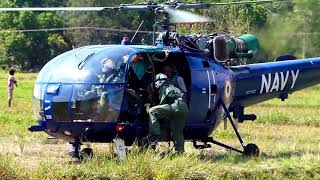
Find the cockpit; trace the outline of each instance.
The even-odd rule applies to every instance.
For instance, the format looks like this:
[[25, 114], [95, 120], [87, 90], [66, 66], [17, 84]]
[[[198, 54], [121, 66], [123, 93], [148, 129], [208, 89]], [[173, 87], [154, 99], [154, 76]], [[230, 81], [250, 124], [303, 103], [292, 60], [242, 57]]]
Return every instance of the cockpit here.
[[38, 119], [42, 119], [60, 121], [98, 121], [109, 122], [116, 121], [119, 115], [123, 98], [126, 66], [130, 55], [135, 51], [125, 47], [121, 48], [112, 46], [108, 47], [98, 46], [94, 48], [86, 48], [76, 49], [61, 55], [52, 60], [42, 69], [37, 78], [34, 89], [34, 111]]

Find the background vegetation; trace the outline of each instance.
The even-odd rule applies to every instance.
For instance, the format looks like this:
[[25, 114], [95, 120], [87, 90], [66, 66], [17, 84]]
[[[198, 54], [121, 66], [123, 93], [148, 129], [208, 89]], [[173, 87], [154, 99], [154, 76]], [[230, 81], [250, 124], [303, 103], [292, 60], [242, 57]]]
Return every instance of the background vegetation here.
[[[144, 20], [141, 30], [148, 31], [152, 31], [152, 27], [154, 20], [159, 18], [150, 13], [146, 12], [139, 13], [135, 12], [124, 12], [105, 11], [101, 12], [58, 12], [54, 13], [46, 12], [0, 12], [0, 65], [7, 67], [15, 65], [24, 70], [29, 70], [33, 68], [41, 68], [44, 64], [57, 55], [76, 47], [93, 44], [98, 44], [119, 43], [124, 33], [132, 37], [134, 32], [128, 31], [137, 29], [140, 23]], [[234, 35], [240, 35], [244, 33], [252, 33], [258, 35], [261, 42], [262, 49], [259, 57], [257, 61], [272, 61], [277, 55], [284, 54], [293, 54], [300, 58], [317, 56], [320, 49], [319, 37], [319, 8], [320, 2], [317, 0], [288, 0], [279, 2], [261, 4], [249, 5], [214, 6], [208, 9], [197, 10], [193, 10], [195, 13], [207, 15], [214, 20], [211, 24], [178, 25], [178, 31], [182, 33], [201, 33], [224, 32], [230, 33]], [[121, 0], [121, 2], [110, 0], [62, 0], [30, 0], [26, 1], [18, 0], [6, 0], [0, 2], [0, 7], [39, 7], [72, 6], [113, 6], [122, 3], [134, 3], [145, 2], [142, 0]], [[70, 27], [91, 27], [88, 29], [76, 29], [60, 31], [26, 32], [21, 30], [57, 28], [67, 28]], [[137, 44], [144, 42], [151, 43], [152, 37], [150, 33], [139, 33], [135, 40]], [[208, 2], [227, 2], [231, 0], [205, 0]], [[155, 0], [155, 2], [160, 2], [160, 0]], [[185, 2], [193, 2], [189, 0]]]

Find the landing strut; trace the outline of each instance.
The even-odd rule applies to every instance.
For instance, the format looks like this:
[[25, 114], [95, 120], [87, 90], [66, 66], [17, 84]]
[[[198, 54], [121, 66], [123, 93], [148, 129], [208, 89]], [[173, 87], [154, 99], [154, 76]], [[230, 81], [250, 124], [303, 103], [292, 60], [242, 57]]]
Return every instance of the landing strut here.
[[221, 105], [226, 115], [226, 117], [229, 121], [231, 124], [232, 128], [236, 135], [243, 149], [243, 150], [238, 149], [234, 147], [230, 146], [220, 142], [213, 139], [213, 137], [208, 137], [202, 140], [204, 143], [204, 145], [198, 145], [196, 144], [196, 140], [193, 141], [193, 146], [198, 149], [206, 148], [210, 148], [211, 147], [210, 144], [206, 144], [209, 143], [211, 143], [225, 148], [242, 154], [247, 157], [255, 156], [255, 157], [259, 156], [260, 151], [257, 145], [251, 143], [246, 145], [244, 143], [239, 132], [235, 123], [230, 114], [230, 112], [223, 101], [220, 99], [219, 98], [218, 105]]

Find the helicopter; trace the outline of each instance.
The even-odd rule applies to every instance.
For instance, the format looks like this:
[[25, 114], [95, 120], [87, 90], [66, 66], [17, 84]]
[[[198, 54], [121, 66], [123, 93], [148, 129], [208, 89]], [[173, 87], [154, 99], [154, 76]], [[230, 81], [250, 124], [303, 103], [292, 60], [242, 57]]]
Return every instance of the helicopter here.
[[[206, 8], [217, 5], [239, 4], [246, 3], [269, 3], [275, 1], [269, 0], [261, 1], [247, 1], [224, 3], [183, 3], [179, 1], [172, 1], [160, 3], [124, 4], [114, 7], [73, 7], [39, 8], [0, 8], [0, 11], [100, 11], [105, 10], [128, 11], [150, 11], [163, 16], [163, 21], [155, 23], [154, 29], [158, 29], [162, 31], [154, 41], [154, 45], [134, 45], [127, 43], [120, 45], [93, 45], [77, 48], [59, 55], [47, 63], [38, 74], [34, 87], [33, 97], [34, 101], [34, 110], [38, 123], [29, 127], [30, 132], [44, 132], [52, 136], [70, 142], [73, 150], [71, 155], [80, 158], [82, 153], [92, 156], [93, 152], [91, 148], [80, 149], [83, 142], [91, 142], [112, 143], [118, 138], [126, 146], [131, 146], [135, 142], [141, 142], [148, 133], [148, 114], [145, 108], [145, 97], [148, 96], [147, 85], [154, 84], [154, 76], [161, 72], [162, 66], [169, 64], [173, 66], [176, 73], [183, 78], [186, 86], [189, 111], [184, 130], [185, 141], [191, 141], [196, 149], [211, 148], [211, 143], [242, 154], [246, 156], [258, 156], [260, 151], [257, 145], [252, 143], [245, 144], [236, 124], [257, 119], [255, 114], [245, 114], [244, 109], [249, 106], [275, 98], [283, 100], [287, 99], [291, 93], [320, 83], [320, 58], [298, 59], [291, 55], [276, 57], [275, 62], [241, 65], [237, 63], [242, 59], [250, 59], [256, 56], [259, 50], [259, 42], [256, 36], [250, 34], [234, 37], [227, 34], [214, 33], [207, 35], [180, 35], [174, 31], [176, 23], [184, 23], [209, 22], [209, 18], [193, 14], [182, 10], [193, 8]], [[242, 148], [238, 148], [222, 143], [210, 136], [217, 128], [221, 124], [226, 121], [230, 122], [232, 128]], [[166, 124], [162, 123], [161, 141], [171, 141], [171, 137]]]

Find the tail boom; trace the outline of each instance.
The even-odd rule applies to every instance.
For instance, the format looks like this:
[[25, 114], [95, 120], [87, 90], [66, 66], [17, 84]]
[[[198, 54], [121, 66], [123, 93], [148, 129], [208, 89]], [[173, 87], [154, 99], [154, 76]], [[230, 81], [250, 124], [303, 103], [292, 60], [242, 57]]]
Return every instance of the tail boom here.
[[243, 66], [237, 66], [232, 68], [235, 76], [236, 88], [235, 86], [234, 100], [233, 104], [240, 105], [244, 107], [248, 106], [268, 100], [274, 98], [286, 99], [288, 95], [295, 91], [303, 89], [320, 83], [320, 58], [313, 58], [311, 59], [304, 59], [294, 60], [275, 62], [256, 64], [247, 65]]

